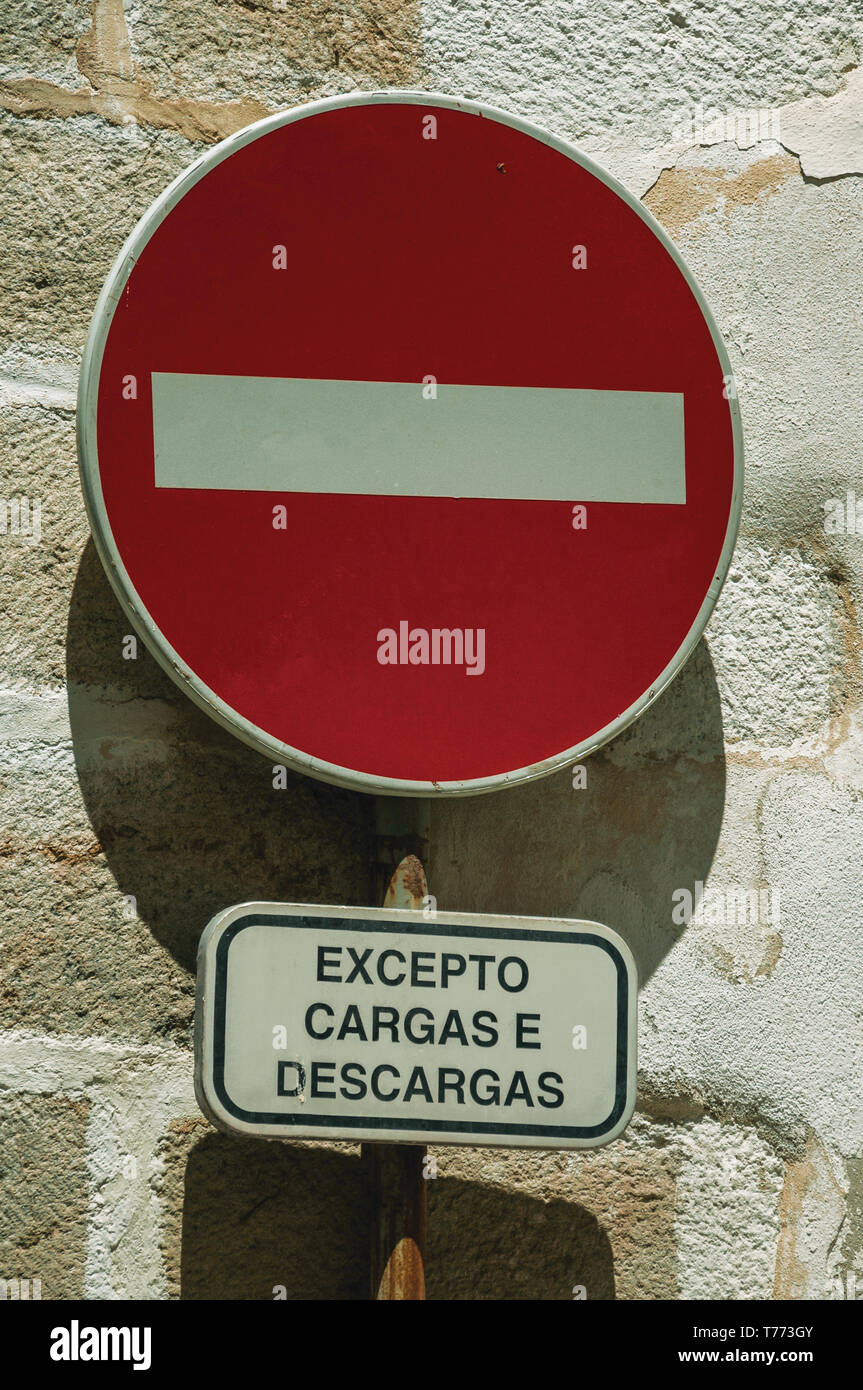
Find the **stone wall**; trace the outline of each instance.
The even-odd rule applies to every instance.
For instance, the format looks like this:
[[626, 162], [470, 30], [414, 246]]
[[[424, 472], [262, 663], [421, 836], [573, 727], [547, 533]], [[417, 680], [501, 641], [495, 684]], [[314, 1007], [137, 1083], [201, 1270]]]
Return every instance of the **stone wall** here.
[[[639, 1110], [622, 1140], [582, 1156], [441, 1148], [429, 1194], [430, 1298], [843, 1299], [863, 1287], [860, 1021], [863, 854], [863, 685], [860, 619], [863, 527], [830, 528], [849, 489], [863, 491], [860, 387], [863, 18], [823, 0], [749, 7], [695, 0], [505, 3], [501, 0], [242, 0], [0, 0], [0, 131], [4, 293], [0, 302], [0, 493], [41, 505], [41, 536], [0, 535], [3, 604], [0, 724], [0, 1279], [41, 1279], [42, 1298], [183, 1298], [362, 1297], [365, 1273], [365, 1191], [356, 1147], [252, 1142], [217, 1134], [198, 1113], [190, 1083], [194, 953], [201, 929], [218, 907], [251, 898], [354, 903], [370, 902], [372, 801], [295, 776], [275, 791], [269, 764], [214, 726], [175, 689], [145, 652], [125, 660], [127, 626], [89, 540], [75, 460], [74, 412], [77, 369], [95, 299], [117, 251], [147, 205], [203, 148], [270, 111], [353, 88], [419, 87], [486, 100], [539, 122], [576, 143], [639, 194], [677, 243], [703, 287], [731, 352], [746, 433], [747, 491], [739, 549], [716, 615], [688, 668], [634, 728], [588, 762], [585, 789], [564, 774], [523, 789], [434, 808], [431, 887], [444, 908], [594, 917], [621, 930], [634, 949], [642, 979]], [[673, 893], [705, 884], [704, 921], [674, 922]], [[728, 907], [750, 889], [762, 893], [756, 912]]]

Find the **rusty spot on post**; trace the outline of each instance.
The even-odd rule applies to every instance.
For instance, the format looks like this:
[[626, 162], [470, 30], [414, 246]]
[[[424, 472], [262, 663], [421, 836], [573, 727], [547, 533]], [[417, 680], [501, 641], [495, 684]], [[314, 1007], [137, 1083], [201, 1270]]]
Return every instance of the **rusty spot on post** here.
[[398, 908], [420, 910], [427, 893], [427, 884], [424, 869], [419, 859], [414, 854], [408, 854], [401, 861], [391, 879], [383, 904], [385, 908]]

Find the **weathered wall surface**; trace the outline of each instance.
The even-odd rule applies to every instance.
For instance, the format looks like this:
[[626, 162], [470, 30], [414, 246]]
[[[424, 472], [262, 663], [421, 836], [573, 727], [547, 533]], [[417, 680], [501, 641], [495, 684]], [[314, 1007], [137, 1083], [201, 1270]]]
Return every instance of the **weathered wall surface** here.
[[[198, 934], [217, 907], [252, 897], [357, 903], [369, 901], [370, 803], [298, 777], [276, 792], [268, 763], [207, 722], [144, 654], [124, 660], [125, 622], [89, 541], [75, 462], [74, 396], [78, 364], [95, 298], [117, 250], [152, 198], [207, 145], [271, 110], [357, 87], [424, 87], [501, 104], [573, 140], [645, 199], [699, 277], [730, 350], [744, 418], [748, 472], [742, 535], [731, 575], [707, 637], [678, 681], [632, 730], [587, 763], [587, 787], [574, 789], [569, 774], [514, 792], [436, 808], [431, 887], [446, 908], [597, 917], [624, 932], [642, 976], [639, 1111], [623, 1140], [587, 1156], [442, 1149], [430, 1191], [430, 1297], [624, 1298], [839, 1298], [863, 1289], [860, 1016], [863, 867], [863, 685], [860, 619], [863, 524], [824, 529], [860, 482], [862, 13], [819, 0], [766, 5], [473, 0], [166, 3], [160, 0], [0, 0], [0, 121], [5, 287], [0, 308], [0, 494], [41, 504], [41, 536], [0, 535], [3, 606], [0, 670], [0, 1278], [42, 1279], [42, 1297], [273, 1297], [359, 1297], [363, 1293], [365, 1196], [356, 1148], [246, 1142], [219, 1135], [198, 1115], [191, 1088], [192, 971]], [[674, 922], [673, 893], [706, 885], [703, 921]], [[729, 894], [763, 892], [754, 912]]]

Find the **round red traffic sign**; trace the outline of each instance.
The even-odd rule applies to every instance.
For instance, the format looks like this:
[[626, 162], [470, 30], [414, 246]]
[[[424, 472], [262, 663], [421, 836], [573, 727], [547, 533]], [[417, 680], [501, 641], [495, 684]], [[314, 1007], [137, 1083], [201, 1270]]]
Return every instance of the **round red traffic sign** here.
[[629, 724], [664, 687], [695, 648], [731, 559], [742, 495], [742, 442], [730, 368], [718, 331], [695, 281], [656, 222], [618, 183], [571, 147], [523, 121], [479, 104], [419, 93], [387, 92], [336, 98], [270, 117], [224, 141], [183, 173], [139, 222], [112, 270], [95, 314], [80, 380], [79, 455], [91, 523], [107, 571], [130, 616], [170, 675], [214, 717], [276, 761], [358, 789], [410, 794], [475, 792], [534, 778], [582, 757]]

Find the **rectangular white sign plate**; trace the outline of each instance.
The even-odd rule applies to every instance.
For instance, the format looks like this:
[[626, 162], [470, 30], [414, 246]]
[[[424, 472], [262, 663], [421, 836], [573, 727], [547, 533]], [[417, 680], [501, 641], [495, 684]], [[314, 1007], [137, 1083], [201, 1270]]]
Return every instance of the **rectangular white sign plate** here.
[[635, 1108], [637, 972], [630, 951], [616, 932], [593, 922], [438, 912], [427, 920], [420, 912], [297, 904], [249, 903], [228, 908], [209, 922], [199, 947], [196, 1026], [196, 1091], [201, 1108], [220, 1128], [265, 1137], [569, 1149], [600, 1146], [621, 1134]]

